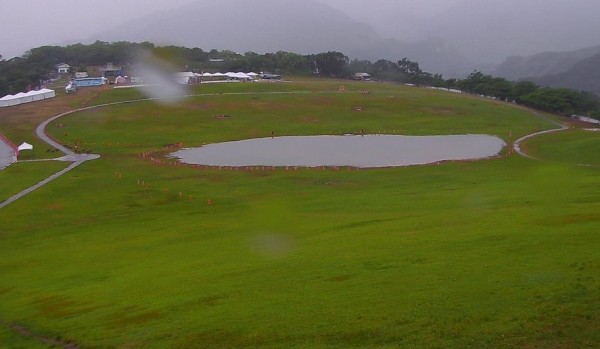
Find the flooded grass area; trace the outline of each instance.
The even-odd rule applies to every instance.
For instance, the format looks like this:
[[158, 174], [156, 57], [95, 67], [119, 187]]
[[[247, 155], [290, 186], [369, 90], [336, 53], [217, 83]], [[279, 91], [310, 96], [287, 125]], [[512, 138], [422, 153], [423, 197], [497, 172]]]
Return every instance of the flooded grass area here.
[[[299, 82], [276, 85], [235, 84], [197, 88], [198, 95], [209, 90], [214, 96], [196, 96], [170, 107], [144, 102], [73, 114], [59, 121], [64, 127], [50, 126], [48, 132], [64, 143], [83, 144], [102, 156], [81, 166], [38, 191], [0, 210], [0, 320], [26, 328], [37, 335], [75, 342], [81, 347], [179, 348], [184, 347], [345, 348], [368, 347], [438, 348], [593, 347], [600, 343], [598, 327], [600, 248], [600, 193], [598, 169], [561, 162], [535, 161], [512, 154], [489, 161], [461, 161], [433, 166], [415, 166], [342, 171], [313, 169], [236, 171], [155, 164], [139, 154], [164, 150], [166, 145], [181, 144], [186, 147], [259, 138], [342, 134], [359, 132], [419, 136], [474, 134], [494, 136], [508, 144], [516, 137], [555, 126], [523, 110], [468, 97], [391, 85], [344, 82], [346, 93], [339, 93], [339, 81], [303, 79]], [[46, 163], [18, 163], [0, 172], [0, 192], [43, 176]], [[0, 339], [25, 347], [12, 331], [0, 330]], [[121, 100], [134, 94], [110, 91], [101, 100]], [[296, 95], [270, 95], [279, 86], [287, 91], [312, 91]], [[282, 105], [288, 105], [287, 113], [279, 113]], [[369, 96], [357, 92], [369, 88]], [[278, 113], [269, 113], [272, 104]]]
[[199, 148], [182, 149], [168, 156], [179, 159], [182, 163], [215, 166], [274, 166], [278, 167], [291, 166], [311, 167], [330, 166], [347, 166], [363, 168], [395, 167], [434, 163], [444, 161], [482, 159], [498, 155], [505, 145], [504, 141], [496, 137], [484, 135], [418, 136], [374, 135], [347, 135], [343, 136], [305, 136], [264, 138], [206, 145]]

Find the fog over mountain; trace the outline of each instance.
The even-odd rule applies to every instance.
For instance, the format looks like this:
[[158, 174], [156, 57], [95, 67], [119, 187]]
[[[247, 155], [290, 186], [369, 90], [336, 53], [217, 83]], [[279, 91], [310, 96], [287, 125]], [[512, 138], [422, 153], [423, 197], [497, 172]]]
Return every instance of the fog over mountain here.
[[561, 52], [544, 52], [529, 56], [513, 56], [508, 58], [492, 72], [494, 75], [506, 78], [511, 80], [515, 80], [532, 77], [538, 77], [557, 74], [566, 72], [582, 61], [600, 53], [600, 46], [595, 46], [577, 50]]
[[356, 20], [361, 19], [372, 26], [374, 30], [385, 37], [392, 37], [408, 41], [419, 41], [434, 37], [445, 41], [474, 62], [489, 63], [500, 63], [508, 56], [524, 56], [546, 51], [567, 51], [600, 44], [600, 22], [596, 19], [600, 9], [600, 1], [590, 0], [567, 1], [561, 0], [444, 0], [421, 2], [430, 6], [426, 6], [412, 2], [388, 0], [371, 0], [372, 7], [366, 12], [363, 0], [319, 0], [328, 3], [346, 13]]
[[561, 73], [547, 75], [528, 78], [528, 80], [532, 81], [541, 86], [560, 87], [569, 88], [577, 90], [583, 90], [593, 92], [600, 96], [600, 52], [573, 65], [567, 70]]
[[[326, 4], [313, 0], [305, 0], [301, 2], [294, 0], [221, 0], [219, 2], [201, 1], [187, 5], [177, 10], [157, 14], [143, 18], [95, 35], [95, 37], [105, 40], [150, 41], [161, 43], [171, 43], [186, 46], [196, 46], [206, 49], [231, 49], [241, 53], [249, 51], [260, 53], [275, 52], [280, 50], [307, 54], [331, 51], [340, 51], [353, 58], [374, 60], [381, 59], [397, 60], [405, 56], [418, 61], [425, 69], [452, 75], [468, 71], [474, 64], [440, 39], [429, 39], [413, 43], [406, 43], [393, 39], [387, 39], [376, 32], [368, 25], [353, 19], [342, 12]], [[216, 16], [206, 15], [215, 13], [221, 14]]]
[[284, 50], [307, 54], [338, 49], [353, 58], [382, 58], [396, 60], [405, 56], [417, 60], [427, 69], [434, 72], [466, 72], [499, 64], [510, 56], [525, 56], [548, 51], [566, 51], [600, 45], [600, 22], [595, 18], [600, 11], [600, 1], [594, 0], [299, 0], [126, 0], [77, 0], [30, 0], [26, 2], [15, 0], [4, 0], [0, 18], [0, 54], [7, 58], [23, 54], [26, 50], [38, 46], [82, 42], [126, 40], [148, 40], [163, 44], [193, 45], [209, 51], [213, 48], [260, 52]]

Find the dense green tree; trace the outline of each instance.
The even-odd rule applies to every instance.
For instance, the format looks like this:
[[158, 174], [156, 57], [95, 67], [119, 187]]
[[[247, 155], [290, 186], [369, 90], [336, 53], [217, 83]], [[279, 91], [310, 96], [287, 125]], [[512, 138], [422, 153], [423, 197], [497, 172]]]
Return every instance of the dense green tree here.
[[353, 59], [349, 64], [347, 68], [348, 70], [348, 76], [352, 76], [356, 73], [367, 73], [373, 76], [375, 72], [374, 65], [371, 61], [367, 60], [363, 60]]
[[376, 77], [380, 80], [391, 81], [404, 82], [405, 78], [405, 75], [401, 73], [396, 63], [388, 60], [381, 59], [373, 63], [372, 75]]
[[493, 78], [490, 82], [490, 86], [486, 90], [486, 94], [498, 98], [502, 100], [507, 100], [513, 96], [513, 83], [503, 78]]
[[421, 70], [418, 62], [409, 60], [409, 59], [405, 57], [403, 58], [397, 62], [398, 69], [402, 72], [408, 75], [414, 75], [412, 76], [418, 75], [422, 73], [422, 70]]
[[350, 60], [342, 52], [332, 51], [310, 55], [301, 55], [284, 51], [262, 54], [247, 51], [244, 55], [228, 50], [218, 50], [204, 51], [199, 48], [188, 48], [176, 46], [158, 47], [148, 42], [137, 43], [97, 41], [90, 45], [76, 44], [64, 47], [54, 46], [44, 46], [32, 49], [22, 56], [6, 60], [0, 55], [0, 96], [21, 92], [37, 86], [55, 72], [55, 65], [64, 62], [81, 71], [90, 65], [101, 65], [111, 62], [129, 69], [143, 51], [150, 52], [154, 56], [169, 62], [175, 69], [199, 71], [266, 71], [284, 74], [303, 74], [318, 73], [323, 76], [340, 77], [350, 77], [359, 71], [372, 75], [375, 79], [419, 85], [461, 89], [465, 92], [507, 100], [512, 99], [521, 104], [567, 115], [573, 113], [598, 116], [600, 112], [600, 103], [597, 96], [591, 93], [574, 91], [569, 89], [541, 88], [531, 82], [525, 81], [515, 83], [476, 71], [463, 80], [452, 79], [444, 80], [441, 75], [422, 71], [418, 63], [405, 57], [395, 62], [383, 59], [373, 62], [366, 60]]
[[558, 89], [546, 88], [541, 88], [531, 93], [521, 97], [525, 105], [544, 110], [551, 111], [555, 111], [563, 113], [570, 112], [570, 104], [565, 96], [565, 91], [559, 91]]
[[521, 98], [524, 96], [534, 92], [535, 91], [540, 87], [535, 84], [535, 83], [528, 81], [520, 81], [522, 82], [518, 82], [514, 85], [513, 92], [513, 97], [517, 103], [521, 103]]
[[346, 71], [345, 69], [349, 62], [349, 58], [340, 52], [334, 51], [327, 52], [309, 56], [309, 59], [316, 64], [320, 75], [325, 76], [338, 77], [342, 77]]

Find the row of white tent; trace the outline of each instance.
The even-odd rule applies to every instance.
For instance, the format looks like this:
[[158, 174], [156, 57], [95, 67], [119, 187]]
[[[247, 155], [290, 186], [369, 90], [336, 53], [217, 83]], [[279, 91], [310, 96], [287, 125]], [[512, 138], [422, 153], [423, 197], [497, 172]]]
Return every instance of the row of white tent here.
[[22, 92], [15, 95], [7, 95], [1, 98], [0, 99], [0, 107], [6, 107], [13, 106], [21, 104], [33, 102], [55, 97], [56, 95], [55, 91], [50, 89], [42, 89], [40, 90], [31, 91], [24, 93]]
[[180, 72], [175, 74], [175, 79], [180, 83], [185, 84], [189, 83], [189, 79], [199, 78], [222, 79], [245, 80], [254, 80], [259, 74], [253, 72], [247, 73], [240, 72], [214, 73], [202, 73], [184, 72]]

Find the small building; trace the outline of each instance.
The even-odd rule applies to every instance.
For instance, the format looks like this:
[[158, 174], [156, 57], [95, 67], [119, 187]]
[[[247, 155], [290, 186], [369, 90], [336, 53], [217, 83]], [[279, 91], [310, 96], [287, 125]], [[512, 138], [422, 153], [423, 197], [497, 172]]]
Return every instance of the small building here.
[[55, 66], [59, 74], [64, 74], [69, 73], [71, 66], [65, 63], [60, 63]]
[[89, 77], [88, 73], [86, 72], [76, 72], [75, 74], [75, 78], [85, 78]]

